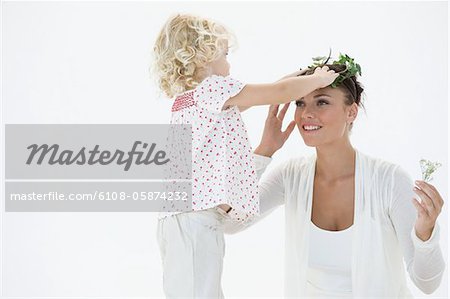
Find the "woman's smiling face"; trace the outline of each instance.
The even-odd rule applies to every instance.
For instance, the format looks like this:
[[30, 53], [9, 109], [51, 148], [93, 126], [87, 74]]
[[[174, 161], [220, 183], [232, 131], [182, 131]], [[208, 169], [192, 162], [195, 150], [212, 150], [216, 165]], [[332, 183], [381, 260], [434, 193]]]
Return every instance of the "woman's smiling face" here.
[[358, 110], [357, 103], [347, 104], [348, 100], [343, 91], [339, 88], [326, 87], [326, 88], [319, 89], [296, 101], [295, 121], [302, 137], [306, 145], [315, 147], [323, 145], [330, 144], [348, 137], [351, 125], [356, 117]]

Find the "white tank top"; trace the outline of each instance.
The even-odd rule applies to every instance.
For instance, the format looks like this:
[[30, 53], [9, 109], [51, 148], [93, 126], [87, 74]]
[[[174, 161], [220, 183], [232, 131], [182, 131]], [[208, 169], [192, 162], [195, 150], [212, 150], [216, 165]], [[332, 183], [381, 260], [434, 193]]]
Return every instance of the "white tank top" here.
[[311, 227], [309, 245], [309, 256], [307, 278], [307, 292], [309, 296], [313, 297], [330, 298], [351, 297], [352, 289], [351, 262], [351, 252], [353, 225], [346, 229], [339, 231], [330, 231], [319, 228], [310, 220]]

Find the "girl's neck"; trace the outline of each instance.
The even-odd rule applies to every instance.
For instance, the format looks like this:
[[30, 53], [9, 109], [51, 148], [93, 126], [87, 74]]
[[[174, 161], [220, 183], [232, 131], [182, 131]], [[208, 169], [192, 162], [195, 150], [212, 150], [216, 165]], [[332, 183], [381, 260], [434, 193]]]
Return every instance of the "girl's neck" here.
[[214, 75], [212, 71], [208, 66], [207, 68], [206, 68], [199, 70], [196, 78], [197, 82], [201, 82], [208, 77]]
[[356, 151], [352, 146], [349, 140], [347, 140], [329, 145], [325, 145], [320, 147], [316, 147], [317, 158], [316, 163], [316, 175], [326, 180], [335, 180], [346, 177], [354, 175], [355, 169], [355, 163]]

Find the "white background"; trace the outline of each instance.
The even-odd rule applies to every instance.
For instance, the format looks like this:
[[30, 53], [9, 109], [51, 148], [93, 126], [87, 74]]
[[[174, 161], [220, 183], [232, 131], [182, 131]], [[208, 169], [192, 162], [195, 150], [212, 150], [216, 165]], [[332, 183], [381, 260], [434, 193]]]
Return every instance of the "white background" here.
[[[153, 43], [159, 30], [168, 17], [177, 12], [187, 12], [214, 18], [229, 27], [237, 36], [240, 47], [230, 55], [232, 76], [245, 82], [258, 83], [270, 82], [311, 63], [311, 57], [327, 55], [330, 46], [336, 56], [341, 51], [354, 57], [361, 66], [366, 95], [366, 112], [360, 113], [353, 129], [352, 140], [355, 147], [367, 154], [399, 164], [415, 178], [420, 178], [419, 160], [423, 157], [442, 162], [434, 183], [448, 202], [448, 30], [447, 25], [448, 11], [447, 2], [216, 2], [212, 3], [178, 2], [63, 2], [3, 2], [2, 13], [2, 123], [169, 123], [171, 102], [159, 94], [149, 75], [150, 55]], [[2, 204], [2, 296], [107, 297], [162, 296], [161, 262], [156, 241], [156, 213], [5, 213]], [[283, 276], [284, 228], [283, 211], [281, 207], [259, 225], [237, 235], [228, 236], [223, 279], [224, 292], [227, 297], [282, 297]], [[296, 129], [283, 149], [275, 155], [271, 167], [288, 158], [311, 153]], [[252, 145], [257, 147], [267, 111], [267, 107], [256, 107], [244, 113]], [[441, 245], [447, 262], [448, 242], [447, 202], [439, 219], [441, 226]], [[447, 270], [442, 283], [433, 296], [447, 297]], [[410, 289], [417, 297], [425, 296], [412, 284]], [[293, 106], [286, 117], [293, 118]]]

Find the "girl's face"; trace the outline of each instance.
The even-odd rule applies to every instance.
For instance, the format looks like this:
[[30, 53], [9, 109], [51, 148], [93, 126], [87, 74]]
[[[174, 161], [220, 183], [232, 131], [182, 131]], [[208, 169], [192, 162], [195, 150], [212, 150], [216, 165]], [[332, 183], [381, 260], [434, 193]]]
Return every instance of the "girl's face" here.
[[218, 59], [210, 63], [210, 67], [212, 75], [217, 75], [225, 77], [229, 75], [230, 69], [230, 65], [227, 60], [228, 50], [228, 48], [227, 48], [223, 50]]
[[315, 91], [302, 98], [296, 102], [295, 122], [306, 145], [314, 147], [333, 143], [337, 141], [343, 140], [348, 137], [350, 125], [356, 117], [358, 110], [357, 104], [345, 105], [346, 98], [344, 93], [338, 88], [326, 87]]

